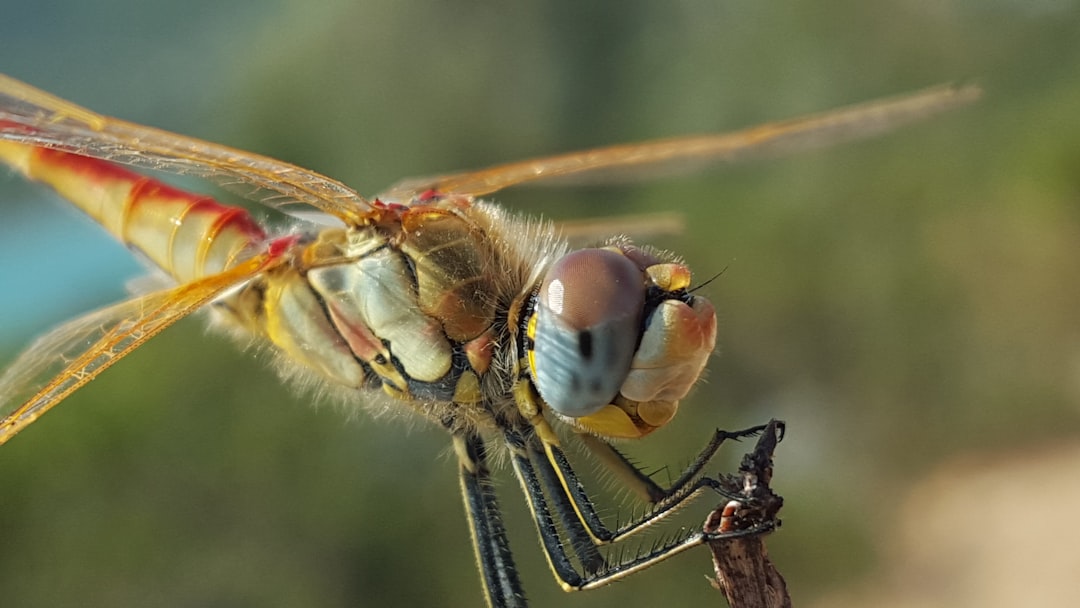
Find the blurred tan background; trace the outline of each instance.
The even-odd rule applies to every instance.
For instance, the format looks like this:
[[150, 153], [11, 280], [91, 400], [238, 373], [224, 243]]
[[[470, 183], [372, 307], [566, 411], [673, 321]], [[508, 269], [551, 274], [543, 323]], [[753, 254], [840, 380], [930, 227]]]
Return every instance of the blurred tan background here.
[[[750, 3], [739, 1], [457, 3], [420, 2], [97, 2], [5, 0], [0, 23], [0, 71], [105, 113], [267, 154], [314, 168], [373, 194], [402, 177], [436, 173], [597, 145], [740, 127], [951, 81], [980, 83], [986, 91], [981, 104], [873, 141], [640, 184], [507, 190], [496, 198], [514, 209], [560, 219], [679, 209], [689, 218], [686, 234], [656, 243], [682, 253], [701, 278], [724, 273], [706, 288], [721, 316], [720, 347], [709, 377], [670, 426], [632, 451], [655, 468], [683, 465], [716, 426], [739, 428], [777, 417], [788, 420], [789, 436], [779, 449], [775, 487], [787, 499], [783, 528], [768, 545], [799, 606], [974, 606], [1065, 605], [1080, 602], [1080, 533], [1071, 520], [1080, 504], [1080, 287], [1080, 3], [1059, 0]], [[0, 592], [5, 606], [476, 606], [480, 589], [445, 436], [425, 425], [347, 417], [283, 386], [263, 363], [204, 330], [196, 318], [163, 334], [0, 450]], [[0, 184], [0, 362], [53, 324], [122, 297], [124, 281], [140, 272], [125, 251], [40, 189], [5, 174]], [[502, 471], [500, 487], [522, 576], [535, 606], [719, 605], [724, 601], [706, 582], [708, 552], [695, 551], [604, 590], [567, 596], [551, 580], [510, 471]], [[704, 504], [681, 522], [695, 526], [710, 505]], [[743, 448], [734, 448], [716, 466], [730, 468]]]

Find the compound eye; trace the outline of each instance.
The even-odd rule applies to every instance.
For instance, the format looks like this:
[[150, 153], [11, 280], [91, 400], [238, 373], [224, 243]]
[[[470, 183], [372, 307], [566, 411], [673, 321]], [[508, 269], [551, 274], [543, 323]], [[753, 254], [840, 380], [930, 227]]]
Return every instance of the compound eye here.
[[644, 275], [635, 263], [619, 252], [603, 249], [585, 249], [568, 254], [555, 263], [548, 272], [539, 293], [531, 370], [534, 382], [544, 400], [556, 412], [566, 416], [579, 417], [596, 412], [614, 399], [629, 371], [640, 332], [646, 289]]

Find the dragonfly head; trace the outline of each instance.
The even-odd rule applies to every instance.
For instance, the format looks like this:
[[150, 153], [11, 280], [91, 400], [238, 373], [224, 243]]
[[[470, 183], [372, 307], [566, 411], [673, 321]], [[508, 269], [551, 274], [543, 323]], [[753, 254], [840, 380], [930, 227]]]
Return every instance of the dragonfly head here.
[[606, 437], [638, 438], [667, 423], [676, 412], [678, 403], [695, 384], [715, 346], [716, 314], [708, 300], [689, 293], [690, 271], [684, 264], [660, 261], [656, 256], [625, 242], [602, 248], [584, 249], [569, 253], [552, 265], [542, 282], [528, 332], [532, 347], [528, 352], [530, 373], [542, 399], [556, 415], [585, 431]]

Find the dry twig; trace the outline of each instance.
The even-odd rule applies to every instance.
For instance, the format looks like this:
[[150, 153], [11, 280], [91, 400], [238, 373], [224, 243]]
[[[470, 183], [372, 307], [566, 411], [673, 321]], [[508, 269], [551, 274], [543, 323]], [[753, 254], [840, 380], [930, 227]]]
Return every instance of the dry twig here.
[[708, 515], [703, 530], [713, 537], [708, 543], [712, 553], [715, 573], [714, 585], [724, 593], [731, 608], [790, 608], [791, 600], [784, 580], [770, 560], [762, 538], [780, 526], [780, 520], [776, 517], [784, 501], [770, 489], [773, 470], [773, 452], [784, 434], [785, 426], [782, 421], [772, 420], [766, 427], [753, 451], [745, 455], [738, 473], [725, 479], [726, 488], [734, 497]]

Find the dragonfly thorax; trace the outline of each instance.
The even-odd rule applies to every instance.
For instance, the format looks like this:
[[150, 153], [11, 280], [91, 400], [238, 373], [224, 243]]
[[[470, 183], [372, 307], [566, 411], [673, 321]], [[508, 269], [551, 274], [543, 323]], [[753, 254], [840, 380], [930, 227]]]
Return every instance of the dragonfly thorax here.
[[696, 381], [714, 347], [716, 323], [714, 309], [706, 299], [686, 293], [691, 274], [683, 264], [662, 262], [652, 255], [628, 244], [609, 247], [579, 250], [565, 255], [551, 266], [541, 284], [528, 329], [531, 347], [528, 358], [532, 380], [545, 403], [554, 413], [576, 425], [605, 436], [640, 437], [666, 423], [674, 414], [679, 403]]

